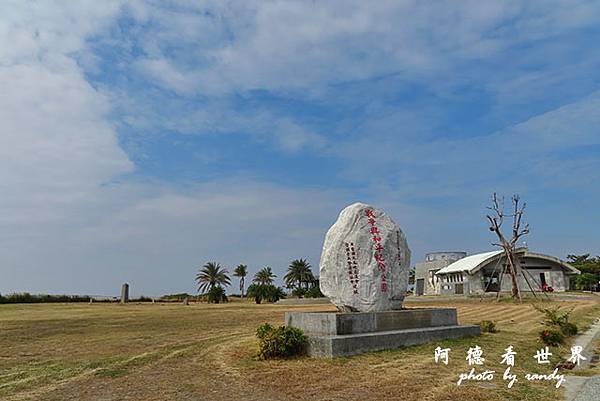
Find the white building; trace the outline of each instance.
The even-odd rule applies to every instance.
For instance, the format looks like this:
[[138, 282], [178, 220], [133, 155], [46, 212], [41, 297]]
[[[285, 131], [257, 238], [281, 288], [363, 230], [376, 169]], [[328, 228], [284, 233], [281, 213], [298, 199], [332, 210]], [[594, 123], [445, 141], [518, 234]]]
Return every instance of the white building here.
[[[417, 291], [415, 295], [453, 295], [457, 294], [471, 295], [482, 294], [486, 292], [510, 292], [512, 287], [510, 275], [501, 273], [506, 269], [506, 258], [502, 250], [499, 250], [462, 257], [440, 268], [440, 262], [435, 261], [418, 264], [415, 274]], [[577, 269], [565, 262], [552, 256], [531, 252], [526, 248], [519, 248], [516, 253], [521, 268], [518, 275], [518, 284], [522, 292], [529, 292], [531, 287], [536, 291], [542, 291], [542, 288], [550, 288], [557, 293], [569, 290], [570, 276], [581, 273]]]

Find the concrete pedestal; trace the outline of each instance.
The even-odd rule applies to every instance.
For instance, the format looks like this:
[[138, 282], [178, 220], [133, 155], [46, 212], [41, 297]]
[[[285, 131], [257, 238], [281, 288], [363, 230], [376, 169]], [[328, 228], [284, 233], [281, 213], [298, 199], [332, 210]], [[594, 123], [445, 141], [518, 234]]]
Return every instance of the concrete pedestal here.
[[318, 357], [332, 357], [353, 355], [368, 352], [392, 349], [434, 341], [471, 336], [475, 336], [480, 334], [479, 326], [466, 325], [458, 326], [456, 310], [451, 308], [443, 308], [427, 309], [418, 309], [378, 312], [355, 313], [315, 312], [286, 312], [285, 317], [286, 325], [302, 329], [309, 336], [308, 355]]

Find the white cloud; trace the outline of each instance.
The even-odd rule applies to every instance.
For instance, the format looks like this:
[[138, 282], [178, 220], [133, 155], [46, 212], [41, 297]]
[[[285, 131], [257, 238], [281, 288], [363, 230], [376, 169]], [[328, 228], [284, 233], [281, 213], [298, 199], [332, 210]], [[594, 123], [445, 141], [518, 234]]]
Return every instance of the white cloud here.
[[0, 20], [0, 59], [4, 65], [35, 62], [58, 55], [65, 55], [82, 50], [86, 37], [97, 32], [111, 22], [114, 15], [120, 8], [120, 1], [108, 0], [100, 2], [91, 0], [86, 0], [68, 3], [50, 0], [41, 2], [31, 1], [7, 0], [0, 3], [0, 12], [2, 16]]
[[143, 59], [135, 62], [135, 69], [143, 73], [157, 85], [166, 89], [171, 90], [184, 95], [194, 93], [194, 86], [193, 82], [197, 80], [197, 74], [179, 71], [170, 61], [164, 58], [160, 58], [158, 59]]
[[3, 212], [0, 216], [1, 221], [45, 222], [60, 219], [64, 208], [86, 196], [87, 192], [121, 174], [131, 171], [132, 165], [118, 143], [116, 132], [105, 116], [109, 109], [107, 99], [96, 91], [87, 81], [71, 55], [83, 49], [86, 37], [102, 27], [118, 9], [117, 4], [112, 2], [79, 3], [71, 8], [52, 2], [3, 2], [1, 13], [3, 17], [0, 23], [0, 80], [2, 87], [0, 94], [0, 182], [3, 188], [0, 203]]
[[[267, 140], [284, 150], [325, 149], [331, 144], [325, 138], [328, 134], [305, 126], [289, 111], [276, 112], [260, 110], [245, 116], [226, 101], [231, 97], [244, 96], [255, 91], [265, 91], [286, 98], [302, 99], [314, 103], [339, 102], [329, 89], [343, 83], [370, 80], [392, 75], [412, 84], [417, 83], [434, 96], [444, 97], [453, 96], [457, 87], [472, 85], [488, 91], [498, 110], [508, 104], [524, 104], [544, 100], [544, 94], [550, 86], [569, 93], [568, 101], [572, 101], [594, 82], [583, 79], [574, 89], [565, 83], [587, 71], [597, 70], [596, 62], [586, 58], [587, 62], [564, 65], [566, 55], [552, 49], [553, 38], [591, 26], [600, 8], [592, 2], [550, 1], [544, 7], [521, 2], [472, 1], [431, 3], [408, 1], [379, 1], [376, 6], [364, 1], [301, 2], [265, 1], [234, 3], [208, 1], [198, 2], [181, 1], [162, 3], [137, 1], [126, 7], [135, 20], [145, 27], [133, 29], [132, 38], [144, 52], [131, 64], [132, 68], [157, 86], [187, 97], [204, 99], [198, 111], [164, 122], [165, 127], [181, 132], [237, 133], [241, 125], [254, 133], [254, 139]], [[547, 70], [535, 68], [544, 54], [559, 54]], [[514, 60], [510, 50], [530, 46], [537, 51], [534, 58], [527, 52], [519, 52]], [[156, 121], [156, 110], [151, 110], [144, 118]], [[479, 72], [472, 64], [486, 66]], [[426, 134], [427, 129], [417, 127], [417, 132]], [[493, 67], [507, 62], [500, 70]]]
[[[0, 138], [0, 242], [3, 250], [0, 254], [1, 291], [26, 290], [37, 292], [113, 292], [124, 281], [131, 281], [135, 292], [158, 294], [169, 291], [192, 290], [194, 268], [215, 257], [225, 263], [246, 262], [250, 264], [266, 263], [265, 259], [279, 263], [278, 271], [294, 251], [304, 257], [320, 240], [313, 223], [330, 214], [335, 196], [327, 191], [290, 190], [246, 180], [179, 190], [156, 183], [137, 184], [115, 182], [119, 177], [132, 171], [133, 165], [119, 145], [117, 132], [107, 116], [113, 99], [90, 86], [75, 59], [78, 54], [86, 54], [86, 37], [101, 34], [119, 8], [114, 4], [96, 9], [95, 2], [80, 7], [64, 7], [64, 3], [11, 4], [1, 25], [0, 104], [1, 133]], [[296, 149], [314, 135], [282, 119], [282, 147]]]
[[[273, 91], [312, 91], [322, 86], [348, 81], [368, 79], [387, 74], [399, 74], [408, 79], [442, 82], [465, 62], [490, 58], [512, 46], [550, 37], [593, 24], [599, 10], [597, 4], [556, 1], [540, 7], [521, 2], [474, 1], [430, 3], [407, 1], [378, 1], [377, 6], [365, 1], [299, 2], [277, 1], [259, 1], [239, 3], [205, 2], [179, 2], [177, 7], [137, 2], [134, 14], [140, 21], [153, 21], [158, 27], [147, 31], [140, 41], [147, 43], [149, 59], [142, 69], [160, 84], [170, 84], [175, 91], [184, 88], [205, 95], [262, 89]], [[164, 75], [156, 75], [156, 67], [179, 63], [179, 68], [164, 69]]]

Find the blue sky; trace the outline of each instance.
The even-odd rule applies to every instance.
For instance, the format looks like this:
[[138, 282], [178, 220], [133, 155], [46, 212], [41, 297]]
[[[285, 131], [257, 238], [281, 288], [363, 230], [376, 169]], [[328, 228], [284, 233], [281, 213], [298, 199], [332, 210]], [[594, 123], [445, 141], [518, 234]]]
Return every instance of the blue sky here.
[[252, 273], [267, 264], [281, 277], [290, 259], [305, 257], [317, 268], [323, 236], [343, 206], [359, 200], [386, 209], [404, 229], [416, 263], [429, 251], [449, 250], [484, 251], [492, 248], [484, 217], [490, 193], [519, 194], [528, 202], [527, 217], [532, 232], [527, 241], [531, 248], [564, 258], [569, 253], [600, 253], [597, 205], [600, 200], [600, 67], [598, 5], [590, 1], [499, 2], [487, 1], [440, 2], [388, 1], [376, 2], [187, 1], [7, 2], [0, 4], [0, 254], [0, 293], [16, 291], [116, 294], [122, 282], [131, 282], [133, 293], [151, 295], [194, 290], [193, 276], [197, 267], [213, 259], [229, 267], [246, 262]]

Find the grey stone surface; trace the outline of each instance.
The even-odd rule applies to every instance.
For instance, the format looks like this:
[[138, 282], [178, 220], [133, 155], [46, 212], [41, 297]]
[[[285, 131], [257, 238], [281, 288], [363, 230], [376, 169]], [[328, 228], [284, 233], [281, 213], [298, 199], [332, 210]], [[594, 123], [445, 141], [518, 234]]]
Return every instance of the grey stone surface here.
[[581, 389], [573, 399], [575, 401], [596, 401], [600, 400], [600, 376], [596, 376], [590, 378], [586, 380]]
[[575, 367], [575, 370], [582, 370], [588, 368], [594, 354], [595, 343], [600, 337], [600, 319], [596, 319], [592, 324], [590, 328], [585, 332], [577, 336], [577, 338], [573, 341], [574, 345], [581, 346], [583, 349], [582, 355], [587, 358], [583, 362], [582, 360], [579, 366]]
[[368, 333], [326, 336], [309, 336], [309, 342], [307, 351], [310, 356], [317, 357], [332, 357], [349, 356], [369, 352], [393, 349], [435, 341], [479, 335], [480, 331], [479, 326], [474, 326], [466, 325], [464, 326], [446, 326], [397, 330]]
[[120, 303], [127, 303], [129, 300], [129, 284], [125, 283], [122, 286], [121, 293]]
[[564, 401], [573, 401], [578, 394], [583, 388], [583, 387], [589, 378], [587, 377], [571, 376], [567, 376], [567, 377], [562, 387], [564, 388]]
[[327, 312], [286, 312], [285, 317], [286, 325], [299, 328], [309, 335], [343, 335], [406, 329], [413, 328], [421, 328], [458, 325], [456, 309], [450, 308], [418, 308], [408, 310], [376, 312], [343, 313]]
[[[600, 376], [597, 375], [592, 377], [568, 376], [565, 385], [565, 401], [574, 401], [600, 400]], [[574, 340], [574, 344], [583, 347], [582, 355], [588, 359], [581, 362], [580, 365], [575, 367], [574, 372], [588, 368], [594, 355], [594, 348], [596, 340], [600, 337], [600, 319], [596, 319], [590, 328], [586, 332], [581, 334]]]
[[320, 298], [284, 298], [277, 301], [276, 304], [287, 305], [307, 305], [314, 304], [327, 305], [331, 305], [331, 301], [326, 297], [322, 297]]
[[326, 234], [320, 262], [320, 289], [342, 311], [352, 311], [369, 312], [401, 309], [403, 300], [407, 290], [410, 261], [410, 251], [405, 237], [400, 227], [382, 210], [363, 203], [355, 203], [343, 209], [335, 223]]
[[353, 355], [367, 352], [391, 349], [445, 339], [479, 335], [480, 331], [479, 326], [458, 326], [456, 310], [451, 308], [423, 308], [408, 310], [359, 313], [303, 312], [289, 312], [285, 314], [286, 325], [302, 329], [309, 336], [308, 354], [317, 357], [332, 357]]

